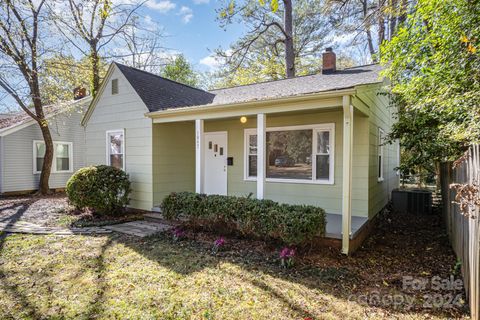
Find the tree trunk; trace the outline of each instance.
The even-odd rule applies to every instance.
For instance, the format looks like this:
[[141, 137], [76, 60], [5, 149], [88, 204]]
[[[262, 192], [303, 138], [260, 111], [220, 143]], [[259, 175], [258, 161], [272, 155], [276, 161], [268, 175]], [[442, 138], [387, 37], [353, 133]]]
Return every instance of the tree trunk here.
[[379, 27], [378, 36], [378, 45], [380, 46], [383, 42], [385, 39], [385, 28], [384, 9], [384, 1], [386, 0], [379, 0], [378, 5], [378, 29]]
[[390, 0], [390, 9], [389, 34], [388, 40], [390, 41], [393, 38], [396, 31], [397, 19], [398, 12], [397, 11], [397, 4], [398, 6], [397, 0]]
[[91, 84], [90, 82], [91, 89], [91, 93], [92, 97], [95, 97], [98, 91], [100, 84], [99, 68], [100, 61], [96, 46], [96, 44], [92, 44], [90, 49], [90, 53], [91, 71], [92, 72], [91, 77]]
[[[41, 130], [45, 145], [45, 154], [42, 168], [40, 176], [39, 189], [39, 193], [43, 195], [50, 193], [49, 180], [53, 160], [54, 148], [52, 139], [48, 124], [43, 109], [43, 105], [41, 100], [38, 77], [36, 72], [33, 70], [30, 88], [36, 115], [38, 119], [37, 123], [39, 124]], [[36, 69], [36, 62], [34, 66]]]
[[45, 144], [45, 153], [44, 160], [40, 177], [39, 190], [40, 194], [46, 194], [50, 193], [49, 180], [53, 160], [54, 148], [52, 139], [50, 131], [45, 119], [40, 123], [39, 123]]
[[285, 34], [286, 32], [285, 39], [285, 54], [286, 70], [286, 74], [287, 78], [291, 78], [295, 77], [295, 55], [294, 51], [293, 30], [293, 15], [292, 0], [284, 0], [284, 16]]
[[366, 32], [368, 48], [371, 56], [372, 62], [376, 63], [377, 61], [376, 52], [374, 47], [372, 35], [370, 27], [370, 21], [368, 18], [368, 5], [367, 0], [363, 1], [362, 2], [364, 23], [366, 24], [365, 32]]

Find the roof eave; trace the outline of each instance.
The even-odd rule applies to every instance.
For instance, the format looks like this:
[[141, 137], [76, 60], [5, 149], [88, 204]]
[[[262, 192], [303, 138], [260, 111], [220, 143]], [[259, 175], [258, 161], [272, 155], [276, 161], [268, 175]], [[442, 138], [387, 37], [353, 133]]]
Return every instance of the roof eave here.
[[356, 93], [356, 87], [350, 87], [341, 89], [325, 91], [314, 93], [306, 94], [270, 99], [249, 101], [243, 102], [225, 104], [209, 105], [211, 104], [178, 108], [174, 108], [147, 113], [144, 115], [152, 119], [159, 118], [164, 116], [181, 115], [200, 112], [203, 111], [209, 111], [211, 112], [216, 110], [231, 109], [239, 107], [258, 106], [276, 103], [281, 103], [321, 99], [332, 98], [347, 95], [352, 95]]

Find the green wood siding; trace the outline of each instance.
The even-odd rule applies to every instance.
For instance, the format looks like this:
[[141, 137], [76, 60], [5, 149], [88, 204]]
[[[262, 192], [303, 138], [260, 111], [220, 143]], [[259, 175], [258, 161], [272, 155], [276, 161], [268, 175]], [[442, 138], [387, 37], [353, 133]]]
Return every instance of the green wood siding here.
[[[148, 110], [122, 73], [115, 66], [110, 77], [105, 79], [106, 83], [103, 91], [99, 93], [99, 99], [86, 125], [86, 141], [87, 145], [86, 160], [87, 165], [106, 164], [106, 130], [125, 129], [125, 170], [129, 174], [132, 185], [132, 190], [130, 206], [138, 209], [151, 210], [153, 204], [152, 139], [152, 120], [143, 116]], [[118, 79], [118, 94], [111, 95], [111, 79]]]

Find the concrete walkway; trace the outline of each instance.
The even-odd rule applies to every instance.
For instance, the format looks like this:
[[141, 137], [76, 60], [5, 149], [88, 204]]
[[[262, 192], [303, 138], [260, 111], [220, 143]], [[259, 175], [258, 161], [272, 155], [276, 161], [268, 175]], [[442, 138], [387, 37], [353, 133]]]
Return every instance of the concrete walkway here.
[[11, 233], [38, 234], [50, 234], [61, 235], [100, 234], [104, 234], [111, 233], [112, 231], [102, 227], [96, 227], [74, 228], [50, 227], [40, 226], [29, 222], [23, 221], [17, 221], [13, 223], [0, 223], [0, 232]]
[[142, 237], [150, 236], [156, 233], [169, 230], [173, 227], [166, 224], [143, 221], [136, 221], [100, 227], [69, 228], [55, 227], [46, 227], [23, 221], [18, 221], [14, 223], [0, 223], [0, 232], [9, 233], [36, 234], [72, 235], [84, 235], [105, 234], [112, 233], [112, 231], [135, 236]]
[[166, 224], [139, 220], [141, 221], [135, 221], [119, 224], [107, 226], [103, 227], [106, 229], [117, 232], [136, 236], [141, 237], [145, 237], [150, 236], [157, 233], [166, 231], [170, 230], [173, 226]]

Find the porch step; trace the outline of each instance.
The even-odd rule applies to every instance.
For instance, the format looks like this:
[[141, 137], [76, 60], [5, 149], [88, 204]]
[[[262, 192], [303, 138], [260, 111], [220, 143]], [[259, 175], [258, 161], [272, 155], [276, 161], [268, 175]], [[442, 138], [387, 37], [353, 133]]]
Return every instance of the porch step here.
[[164, 224], [171, 225], [173, 226], [178, 224], [172, 221], [165, 220], [162, 214], [160, 213], [155, 212], [151, 212], [143, 215], [144, 216], [144, 220], [150, 222]]

